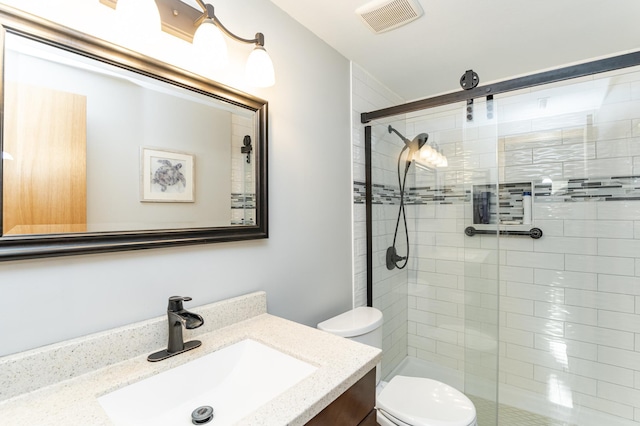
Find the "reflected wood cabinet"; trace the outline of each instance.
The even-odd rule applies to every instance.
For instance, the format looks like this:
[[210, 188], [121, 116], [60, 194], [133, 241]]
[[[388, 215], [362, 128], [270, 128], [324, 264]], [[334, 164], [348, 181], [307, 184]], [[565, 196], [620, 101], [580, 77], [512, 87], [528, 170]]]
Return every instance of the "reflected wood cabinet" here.
[[3, 227], [5, 235], [24, 234], [43, 234], [86, 231], [87, 210], [86, 205], [86, 132], [87, 125], [86, 96], [19, 83], [5, 84], [5, 101], [12, 108], [5, 108], [4, 150], [12, 154], [12, 159], [4, 161], [3, 180]]
[[377, 426], [375, 407], [376, 370], [374, 368], [306, 424], [308, 426]]

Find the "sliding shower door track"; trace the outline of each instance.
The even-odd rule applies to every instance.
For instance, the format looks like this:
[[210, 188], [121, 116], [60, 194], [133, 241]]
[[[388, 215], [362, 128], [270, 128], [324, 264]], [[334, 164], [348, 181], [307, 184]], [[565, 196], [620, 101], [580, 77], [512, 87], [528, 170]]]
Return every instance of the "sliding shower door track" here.
[[600, 73], [640, 65], [640, 52], [633, 52], [612, 57], [570, 66], [503, 81], [488, 85], [476, 87], [472, 89], [454, 92], [390, 107], [361, 114], [361, 123], [365, 124], [376, 119], [384, 118], [425, 109], [492, 95], [523, 89], [536, 86]]

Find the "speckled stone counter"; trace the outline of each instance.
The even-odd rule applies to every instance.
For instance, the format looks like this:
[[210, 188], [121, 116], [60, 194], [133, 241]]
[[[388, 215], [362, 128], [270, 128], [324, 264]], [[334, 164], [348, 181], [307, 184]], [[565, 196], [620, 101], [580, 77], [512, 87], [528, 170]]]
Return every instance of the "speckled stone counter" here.
[[247, 338], [251, 338], [318, 367], [314, 373], [252, 413], [237, 424], [254, 426], [265, 425], [303, 425], [376, 366], [382, 356], [380, 350], [360, 344], [266, 313], [266, 296], [263, 291], [191, 309], [204, 317], [205, 325], [199, 329], [185, 331], [185, 341], [196, 338], [202, 341], [201, 347], [157, 363], [151, 363], [146, 360], [147, 355], [166, 346], [166, 316], [46, 347], [0, 358], [0, 422], [3, 426], [52, 425], [112, 425], [96, 398], [100, 396]]

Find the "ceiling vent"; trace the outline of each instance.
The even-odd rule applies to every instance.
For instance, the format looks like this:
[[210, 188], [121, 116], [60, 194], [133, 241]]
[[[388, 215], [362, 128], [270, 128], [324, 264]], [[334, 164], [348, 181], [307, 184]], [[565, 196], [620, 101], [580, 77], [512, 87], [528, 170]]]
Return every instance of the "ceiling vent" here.
[[423, 11], [419, 4], [416, 0], [374, 0], [356, 9], [356, 14], [358, 14], [369, 29], [377, 34], [391, 30], [406, 24], [418, 18], [423, 15]]

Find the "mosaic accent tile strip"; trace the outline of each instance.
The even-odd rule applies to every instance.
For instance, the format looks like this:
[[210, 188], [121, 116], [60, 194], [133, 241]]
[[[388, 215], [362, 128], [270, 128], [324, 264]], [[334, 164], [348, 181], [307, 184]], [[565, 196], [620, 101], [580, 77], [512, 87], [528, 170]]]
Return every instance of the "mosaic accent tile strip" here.
[[[470, 201], [470, 191], [460, 187], [446, 185], [441, 188], [421, 187], [412, 187], [408, 189], [405, 195], [405, 204], [410, 205], [443, 204], [457, 204]], [[385, 205], [397, 205], [400, 201], [400, 192], [398, 188], [386, 185], [376, 184], [372, 184], [373, 194], [372, 204]], [[354, 182], [354, 204], [365, 204], [365, 184], [361, 182]]]
[[353, 185], [354, 203], [355, 204], [365, 204], [366, 200], [365, 182], [354, 181]]
[[400, 189], [386, 185], [374, 184], [372, 185], [373, 191], [373, 204], [386, 204], [388, 205], [399, 204], [400, 198]]
[[256, 205], [255, 204], [255, 194], [249, 193], [231, 193], [231, 209], [255, 209]]
[[439, 188], [423, 187], [409, 188], [406, 195], [407, 204], [411, 205], [428, 204], [458, 204], [470, 201], [471, 197], [470, 191], [460, 187], [448, 185], [444, 185], [443, 187]]
[[255, 225], [255, 206], [256, 208], [255, 194], [249, 193], [231, 193], [231, 216], [230, 225]]
[[640, 176], [617, 176], [613, 177], [576, 179], [560, 181], [553, 181], [553, 183], [536, 183], [534, 186], [534, 196], [536, 202], [563, 202], [606, 201], [619, 201], [640, 200]]
[[[557, 180], [552, 183], [534, 183], [532, 196], [536, 202], [574, 202], [597, 201], [623, 201], [640, 200], [640, 176], [621, 176], [562, 180]], [[471, 191], [466, 189], [461, 185], [446, 185], [441, 188], [423, 187], [412, 187], [408, 189], [405, 200], [407, 205], [440, 204], [458, 204], [472, 201]], [[521, 220], [522, 214], [522, 192], [531, 186], [527, 183], [506, 183], [501, 185], [499, 207], [501, 220]], [[373, 204], [397, 205], [400, 201], [399, 188], [387, 185], [373, 184]], [[354, 204], [365, 204], [365, 182], [354, 181]], [[495, 185], [485, 185], [492, 188], [491, 192], [495, 191]], [[495, 205], [491, 210], [494, 215], [496, 210]], [[497, 223], [494, 218], [490, 223]]]

